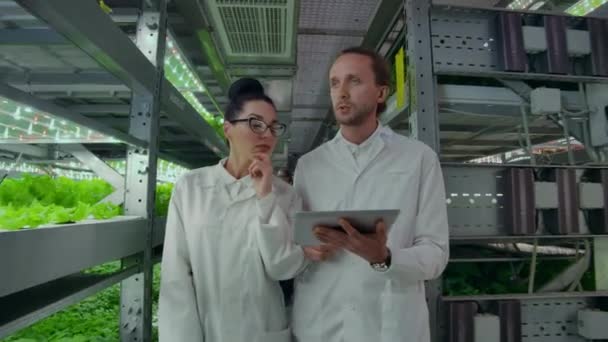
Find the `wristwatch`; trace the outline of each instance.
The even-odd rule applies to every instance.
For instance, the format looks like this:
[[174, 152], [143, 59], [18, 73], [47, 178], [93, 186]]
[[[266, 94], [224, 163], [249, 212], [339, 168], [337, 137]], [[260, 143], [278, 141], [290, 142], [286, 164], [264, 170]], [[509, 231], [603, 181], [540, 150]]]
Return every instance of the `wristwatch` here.
[[370, 263], [371, 267], [376, 271], [381, 272], [387, 272], [391, 265], [391, 252], [389, 248], [387, 248], [388, 253], [387, 257], [384, 262], [376, 263]]

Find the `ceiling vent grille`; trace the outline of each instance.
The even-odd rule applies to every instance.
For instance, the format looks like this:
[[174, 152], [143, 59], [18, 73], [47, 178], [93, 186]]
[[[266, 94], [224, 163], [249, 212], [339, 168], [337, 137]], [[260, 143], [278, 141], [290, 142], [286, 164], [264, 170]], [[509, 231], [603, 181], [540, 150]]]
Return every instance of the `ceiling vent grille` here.
[[232, 62], [252, 62], [267, 63], [266, 58], [273, 58], [272, 62], [283, 60], [288, 63], [293, 58], [295, 49], [295, 0], [208, 0], [208, 6], [212, 18], [215, 23], [215, 30], [226, 54], [227, 59]]

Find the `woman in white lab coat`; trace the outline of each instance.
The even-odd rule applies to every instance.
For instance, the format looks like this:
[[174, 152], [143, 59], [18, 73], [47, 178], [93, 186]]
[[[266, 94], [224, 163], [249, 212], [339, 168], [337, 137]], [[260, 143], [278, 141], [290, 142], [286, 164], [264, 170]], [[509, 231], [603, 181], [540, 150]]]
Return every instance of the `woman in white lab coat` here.
[[230, 103], [225, 111], [224, 132], [230, 147], [230, 155], [217, 165], [190, 171], [177, 182], [171, 199], [167, 221], [162, 266], [159, 308], [159, 333], [161, 342], [204, 341], [209, 342], [288, 342], [291, 338], [279, 281], [292, 278], [306, 266], [308, 258], [322, 257], [319, 251], [304, 249], [293, 244], [289, 216], [299, 208], [299, 201], [291, 187], [273, 175], [270, 157], [277, 140], [285, 131], [285, 125], [278, 122], [275, 106], [258, 81], [251, 79], [241, 79], [231, 86], [229, 93]]

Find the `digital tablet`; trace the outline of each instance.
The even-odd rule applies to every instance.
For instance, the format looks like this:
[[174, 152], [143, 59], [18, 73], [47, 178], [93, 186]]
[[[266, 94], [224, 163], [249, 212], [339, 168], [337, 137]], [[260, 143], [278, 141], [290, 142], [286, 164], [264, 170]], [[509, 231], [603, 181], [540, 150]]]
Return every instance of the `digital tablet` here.
[[388, 231], [396, 219], [400, 211], [398, 210], [358, 210], [356, 211], [328, 211], [306, 212], [296, 212], [294, 220], [294, 231], [295, 229], [294, 239], [296, 243], [302, 246], [315, 246], [321, 243], [313, 234], [314, 227], [319, 226], [324, 226], [342, 231], [344, 230], [339, 224], [339, 220], [343, 218], [349, 221], [353, 227], [363, 234], [375, 233], [375, 225], [378, 220], [382, 219], [385, 223]]

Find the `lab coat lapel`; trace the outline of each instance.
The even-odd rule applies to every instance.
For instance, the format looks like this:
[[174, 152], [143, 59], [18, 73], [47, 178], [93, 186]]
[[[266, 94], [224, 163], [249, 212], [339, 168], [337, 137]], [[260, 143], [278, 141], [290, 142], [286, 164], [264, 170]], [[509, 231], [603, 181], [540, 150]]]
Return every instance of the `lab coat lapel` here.
[[331, 192], [324, 195], [334, 199], [336, 200], [329, 201], [330, 205], [322, 210], [341, 210], [348, 207], [350, 203], [352, 192], [355, 186], [360, 173], [355, 160], [347, 146], [342, 142], [334, 141], [331, 155], [333, 163], [334, 162], [340, 165], [338, 167], [345, 171], [345, 173], [337, 175], [329, 173], [327, 176], [331, 178], [340, 177], [334, 180], [331, 185], [318, 190], [321, 193]]
[[256, 195], [255, 190], [253, 187], [252, 180], [250, 176], [238, 180], [228, 173], [224, 166], [226, 159], [222, 159], [216, 167], [215, 177], [216, 183], [222, 200], [225, 200], [228, 205], [247, 200], [255, 196]]
[[245, 201], [255, 196], [256, 196], [256, 194], [255, 190], [252, 185], [248, 185], [246, 189], [242, 190], [235, 200], [235, 202]]
[[215, 173], [215, 177], [216, 187], [217, 191], [220, 196], [220, 200], [228, 205], [229, 205], [237, 199], [240, 191], [239, 192], [238, 184], [236, 184], [236, 180], [228, 173], [224, 167], [225, 160], [222, 160], [216, 167]]
[[371, 167], [384, 149], [386, 144], [380, 135], [383, 132], [379, 132], [379, 136], [375, 136], [370, 147], [369, 156], [364, 162], [363, 164], [360, 164], [360, 169], [359, 176]]
[[240, 180], [240, 182], [238, 192], [234, 199], [234, 202], [238, 202], [245, 201], [255, 196], [256, 194], [255, 190], [253, 186], [253, 182], [250, 176], [248, 176]]
[[[351, 152], [347, 146], [343, 141], [337, 140], [332, 141], [333, 147], [334, 160], [338, 161], [339, 164], [345, 163], [346, 168], [355, 175], [357, 175], [359, 171], [356, 161], [353, 156]], [[344, 139], [340, 137], [334, 139]], [[341, 132], [336, 133], [341, 135]]]

